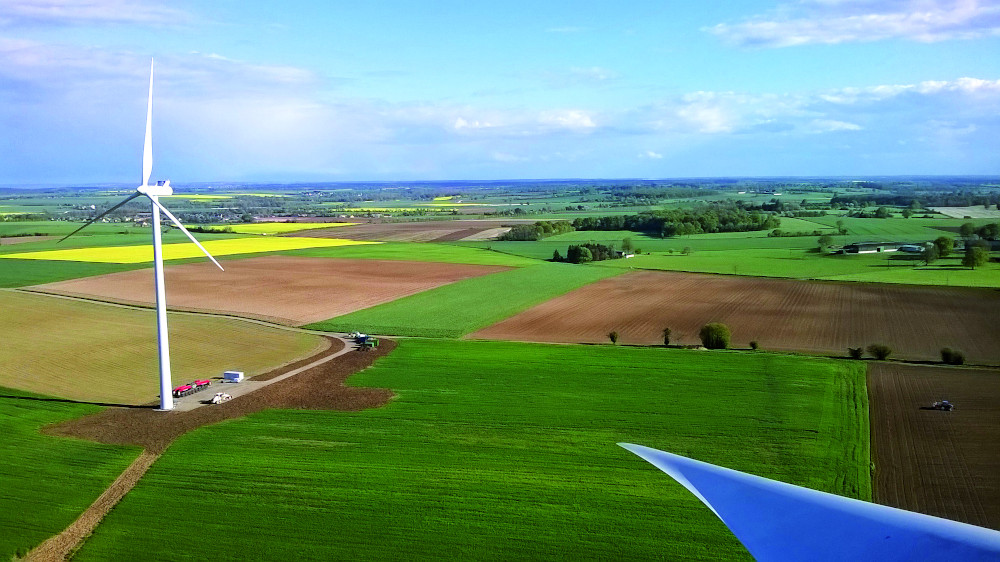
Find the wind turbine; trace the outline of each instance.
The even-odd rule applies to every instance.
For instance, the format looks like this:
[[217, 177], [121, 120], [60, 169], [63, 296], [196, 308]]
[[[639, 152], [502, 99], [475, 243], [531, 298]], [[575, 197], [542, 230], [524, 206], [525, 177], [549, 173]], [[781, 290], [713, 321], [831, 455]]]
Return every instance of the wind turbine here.
[[159, 181], [154, 185], [148, 185], [152, 169], [152, 136], [151, 132], [153, 81], [153, 61], [151, 60], [150, 78], [144, 146], [142, 164], [143, 169], [142, 184], [127, 198], [95, 217], [82, 226], [63, 238], [59, 242], [67, 239], [93, 223], [138, 197], [146, 196], [151, 202], [154, 273], [157, 323], [160, 385], [160, 410], [168, 411], [173, 409], [173, 403], [168, 336], [162, 254], [161, 225], [161, 211], [221, 270], [225, 270], [215, 259], [193, 236], [167, 208], [158, 201], [158, 197], [171, 195], [173, 191], [168, 180]]

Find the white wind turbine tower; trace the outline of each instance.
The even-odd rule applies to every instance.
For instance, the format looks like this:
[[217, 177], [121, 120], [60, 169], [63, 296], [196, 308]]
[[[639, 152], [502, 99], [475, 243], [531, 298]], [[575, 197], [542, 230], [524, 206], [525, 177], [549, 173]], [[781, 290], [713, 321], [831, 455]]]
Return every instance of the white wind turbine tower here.
[[153, 65], [151, 60], [150, 80], [143, 157], [143, 182], [130, 196], [102, 213], [60, 240], [61, 242], [137, 197], [146, 196], [151, 202], [153, 247], [157, 321], [160, 385], [160, 409], [166, 411], [173, 410], [173, 403], [169, 351], [161, 240], [160, 215], [161, 211], [221, 270], [224, 270], [211, 254], [203, 247], [172, 213], [158, 201], [159, 197], [173, 194], [169, 180], [159, 181], [154, 185], [148, 185], [152, 167], [152, 140], [151, 136]]

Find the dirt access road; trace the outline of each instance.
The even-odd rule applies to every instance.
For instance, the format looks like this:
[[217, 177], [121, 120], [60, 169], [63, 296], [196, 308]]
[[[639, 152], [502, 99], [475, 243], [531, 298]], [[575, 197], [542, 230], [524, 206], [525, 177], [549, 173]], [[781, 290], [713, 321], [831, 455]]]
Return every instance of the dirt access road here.
[[154, 406], [139, 408], [109, 408], [93, 415], [72, 420], [44, 428], [43, 433], [81, 438], [104, 443], [138, 445], [146, 449], [111, 485], [108, 489], [63, 532], [47, 540], [30, 552], [25, 559], [35, 562], [60, 562], [69, 558], [113, 507], [130, 491], [170, 443], [182, 434], [205, 425], [243, 416], [266, 409], [279, 408], [353, 410], [382, 406], [394, 396], [388, 389], [345, 387], [344, 382], [348, 376], [369, 366], [395, 348], [396, 342], [382, 338], [380, 347], [371, 350], [359, 351], [345, 346], [342, 340], [332, 338], [330, 347], [318, 354], [257, 377], [250, 381], [259, 383], [252, 393], [244, 394], [222, 404], [168, 412], [155, 411]]
[[[887, 363], [871, 363], [868, 373], [873, 459], [876, 468], [873, 481], [876, 501], [883, 504], [1000, 530], [1000, 383], [1000, 370], [967, 369]], [[942, 398], [950, 401], [957, 406], [952, 412], [925, 409]]]

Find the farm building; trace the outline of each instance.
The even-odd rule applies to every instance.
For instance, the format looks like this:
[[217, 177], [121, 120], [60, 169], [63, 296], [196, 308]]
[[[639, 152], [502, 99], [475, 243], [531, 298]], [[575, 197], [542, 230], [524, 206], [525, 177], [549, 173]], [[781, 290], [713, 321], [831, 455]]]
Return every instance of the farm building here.
[[858, 243], [850, 244], [843, 246], [843, 253], [853, 254], [864, 253], [870, 253], [893, 252], [899, 251], [903, 247], [911, 247], [916, 245], [899, 242], [860, 242]]

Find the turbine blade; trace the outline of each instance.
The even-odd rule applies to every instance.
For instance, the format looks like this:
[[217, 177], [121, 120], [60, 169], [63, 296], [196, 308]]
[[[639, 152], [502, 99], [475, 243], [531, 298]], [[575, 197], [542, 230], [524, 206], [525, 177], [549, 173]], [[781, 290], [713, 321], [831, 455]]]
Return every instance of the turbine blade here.
[[117, 204], [98, 215], [80, 227], [64, 237], [56, 243], [60, 243], [66, 239], [74, 235], [86, 227], [126, 204], [137, 197], [142, 193], [136, 192]]
[[147, 116], [143, 156], [143, 180], [142, 185], [146, 186], [150, 177], [153, 163], [152, 158], [152, 142], [151, 129], [153, 85], [153, 61], [151, 58], [151, 66], [147, 110]]
[[732, 470], [646, 447], [625, 443], [618, 444], [665, 472], [692, 493], [726, 524], [756, 560], [914, 560], [919, 559], [1000, 560], [1000, 532], [967, 524], [812, 490]]
[[[224, 269], [219, 263], [195, 238], [180, 222], [176, 217], [155, 198], [151, 197], [152, 202], [201, 250], [220, 270], [224, 271]], [[158, 227], [160, 225], [154, 225], [154, 227]]]

